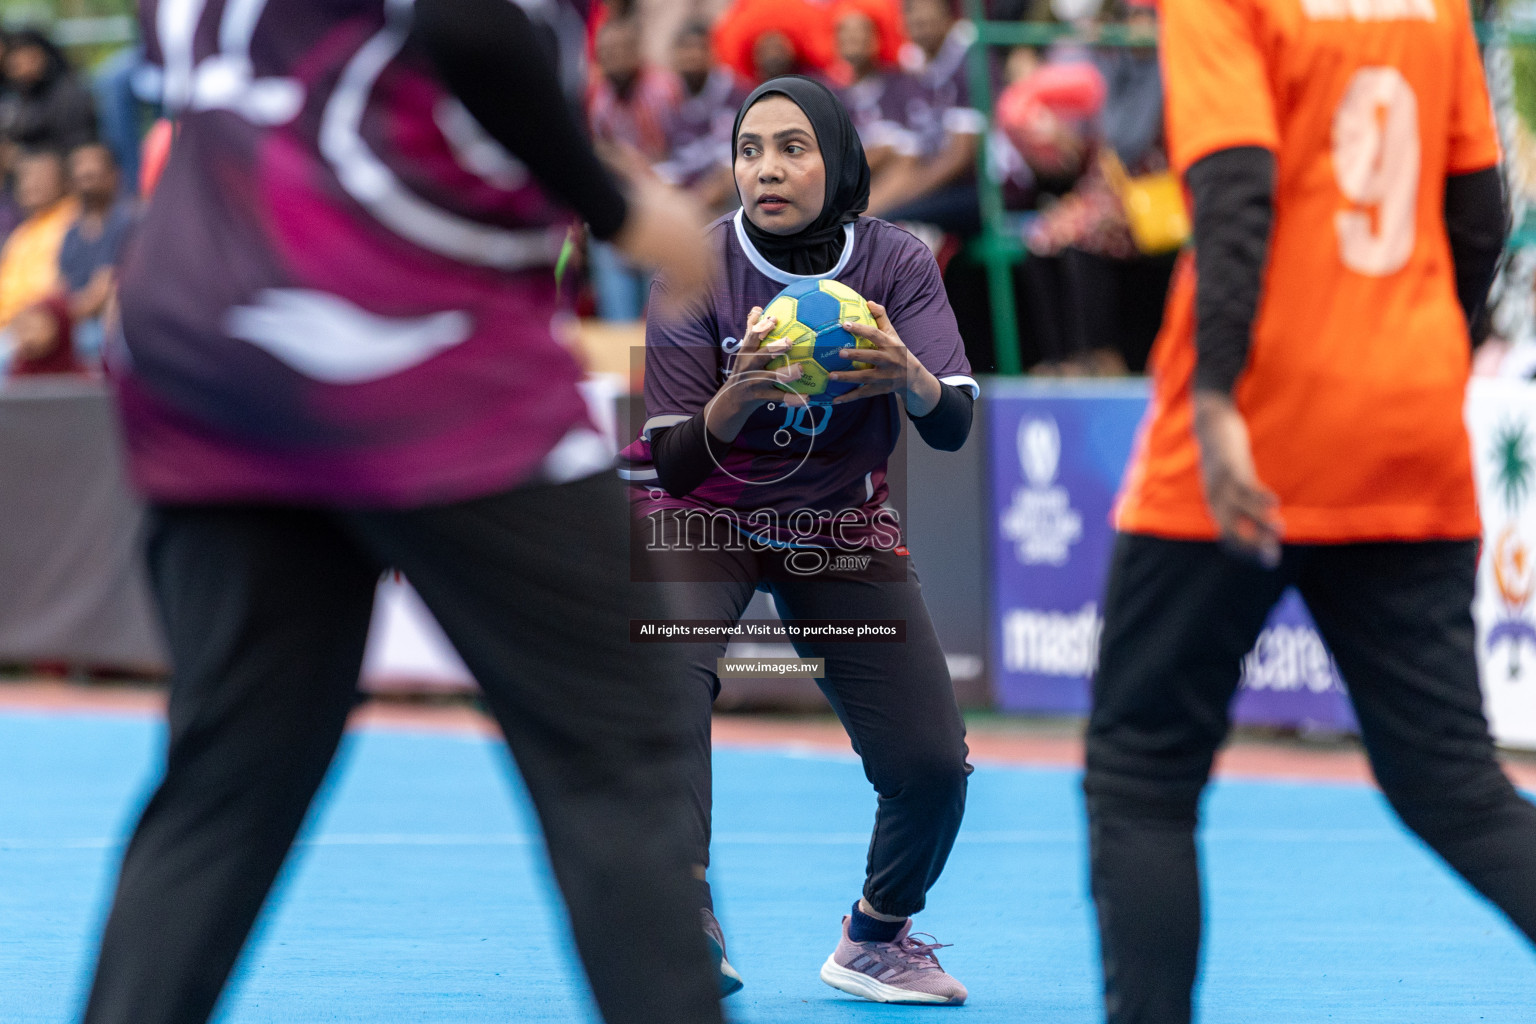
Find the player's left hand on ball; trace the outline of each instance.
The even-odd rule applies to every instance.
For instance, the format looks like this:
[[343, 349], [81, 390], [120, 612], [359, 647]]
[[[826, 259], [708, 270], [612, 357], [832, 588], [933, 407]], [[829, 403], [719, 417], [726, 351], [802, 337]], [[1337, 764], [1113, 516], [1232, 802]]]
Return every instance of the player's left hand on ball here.
[[1279, 500], [1258, 478], [1245, 421], [1230, 397], [1213, 391], [1196, 391], [1194, 397], [1194, 429], [1199, 446], [1202, 483], [1209, 510], [1219, 529], [1222, 543], [1239, 554], [1253, 559], [1266, 568], [1276, 568], [1280, 562], [1283, 527], [1278, 514]]
[[[915, 388], [921, 388], [925, 378], [933, 377], [902, 341], [890, 321], [885, 307], [870, 301], [867, 306], [876, 322], [875, 326], [846, 321], [843, 326], [849, 333], [874, 343], [875, 349], [845, 348], [839, 351], [843, 358], [869, 364], [869, 369], [840, 371], [829, 374], [829, 380], [859, 385], [833, 400], [831, 404], [836, 405], [893, 392], [903, 399]], [[935, 377], [932, 391], [938, 389]]]

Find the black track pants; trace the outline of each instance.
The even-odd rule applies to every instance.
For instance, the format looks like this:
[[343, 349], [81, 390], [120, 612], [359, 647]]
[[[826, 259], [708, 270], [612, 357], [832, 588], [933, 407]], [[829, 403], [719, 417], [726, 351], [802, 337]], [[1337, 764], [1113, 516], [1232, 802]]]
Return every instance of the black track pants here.
[[1536, 809], [1516, 792], [1500, 768], [1483, 714], [1471, 614], [1477, 553], [1475, 541], [1286, 546], [1280, 570], [1269, 572], [1237, 559], [1213, 544], [1121, 535], [1112, 562], [1087, 746], [1086, 793], [1089, 817], [1091, 882], [1101, 934], [1107, 1018], [1112, 1024], [1188, 1024], [1201, 930], [1200, 885], [1194, 838], [1199, 798], [1229, 726], [1228, 709], [1239, 682], [1240, 664], [1286, 586], [1297, 585], [1346, 680], [1375, 776], [1400, 819], [1528, 935], [1536, 940]]
[[[922, 597], [921, 586], [907, 556], [877, 551], [865, 571], [801, 576], [786, 570], [782, 554], [701, 547], [686, 552], [686, 568], [675, 573], [688, 579], [657, 584], [683, 618], [735, 623], [739, 620], [760, 583], [772, 595], [781, 616], [791, 619], [895, 620], [905, 622], [905, 643], [806, 642], [795, 645], [802, 658], [825, 658], [825, 677], [817, 682], [843, 724], [878, 798], [863, 895], [878, 913], [908, 917], [924, 908], [926, 895], [944, 868], [962, 819], [969, 773], [963, 723], [953, 692], [947, 664]], [[712, 803], [710, 714], [721, 685], [716, 670], [725, 642], [677, 644], [684, 658], [693, 738], [689, 772], [693, 799], [693, 857], [699, 866], [708, 865]], [[665, 572], [669, 564], [663, 555], [656, 564]], [[710, 900], [706, 886], [698, 898]]]
[[[683, 669], [666, 646], [630, 644], [628, 620], [665, 615], [654, 591], [630, 583], [627, 512], [619, 483], [606, 475], [562, 485], [531, 486], [475, 501], [410, 511], [350, 513], [265, 507], [163, 507], [155, 510], [149, 548], [151, 574], [173, 657], [168, 765], [126, 851], [85, 1017], [86, 1024], [200, 1024], [208, 1018], [329, 764], [353, 706], [376, 580], [385, 565], [407, 574], [483, 688], [539, 813], [555, 876], [599, 1007], [609, 1024], [718, 1024], [718, 994], [692, 897], [686, 766], [692, 756]], [[390, 965], [360, 960], [358, 972], [388, 971]]]

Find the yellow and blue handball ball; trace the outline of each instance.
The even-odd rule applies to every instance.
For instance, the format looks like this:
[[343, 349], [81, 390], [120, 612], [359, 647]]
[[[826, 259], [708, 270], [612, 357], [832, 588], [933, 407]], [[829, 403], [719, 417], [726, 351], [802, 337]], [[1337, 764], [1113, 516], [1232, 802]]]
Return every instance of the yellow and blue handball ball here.
[[776, 384], [781, 390], [808, 395], [813, 402], [826, 402], [854, 388], [857, 384], [829, 380], [829, 373], [840, 371], [868, 369], [870, 364], [846, 359], [837, 354], [844, 348], [875, 348], [871, 341], [851, 335], [842, 325], [848, 321], [876, 326], [864, 297], [836, 280], [814, 279], [794, 283], [784, 289], [765, 307], [764, 315], [776, 318], [775, 327], [764, 338], [763, 344], [778, 340], [790, 342], [789, 352], [770, 360], [767, 369], [778, 369], [789, 363], [800, 363], [801, 374], [797, 380]]

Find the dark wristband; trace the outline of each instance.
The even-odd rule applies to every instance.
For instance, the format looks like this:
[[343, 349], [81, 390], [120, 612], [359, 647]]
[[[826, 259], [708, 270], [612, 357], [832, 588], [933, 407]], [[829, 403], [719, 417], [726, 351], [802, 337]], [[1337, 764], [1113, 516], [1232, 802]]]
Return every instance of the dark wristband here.
[[705, 414], [702, 410], [688, 420], [676, 425], [652, 431], [650, 438], [651, 458], [660, 484], [672, 497], [682, 497], [692, 492], [715, 470], [731, 448], [731, 443], [719, 440], [709, 433], [705, 424]]
[[974, 398], [970, 389], [941, 383], [941, 392], [939, 400], [934, 409], [922, 417], [909, 417], [923, 440], [932, 448], [943, 451], [956, 451], [966, 442], [973, 421]]

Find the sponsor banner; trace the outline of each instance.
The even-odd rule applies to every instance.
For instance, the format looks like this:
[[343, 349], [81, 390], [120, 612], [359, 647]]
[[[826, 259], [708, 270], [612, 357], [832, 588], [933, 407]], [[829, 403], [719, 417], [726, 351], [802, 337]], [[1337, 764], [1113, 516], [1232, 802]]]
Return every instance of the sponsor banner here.
[[1474, 613], [1477, 628], [1479, 660], [1487, 714], [1496, 738], [1510, 746], [1536, 747], [1536, 587], [1536, 494], [1536, 388], [1526, 382], [1497, 379], [1476, 379], [1468, 395], [1467, 418], [1472, 444], [1484, 533]]
[[[1088, 709], [1088, 681], [1095, 667], [1102, 620], [1102, 593], [1113, 542], [1110, 513], [1148, 399], [1145, 382], [1051, 384], [1001, 381], [990, 388], [988, 403], [993, 521], [995, 675], [998, 703], [1003, 710], [1077, 714]], [[1354, 722], [1333, 662], [1298, 596], [1289, 591], [1273, 612], [1256, 645], [1244, 660], [1242, 685], [1233, 714], [1242, 723], [1352, 730]], [[1536, 676], [1536, 649], [1532, 649], [1531, 669]]]

